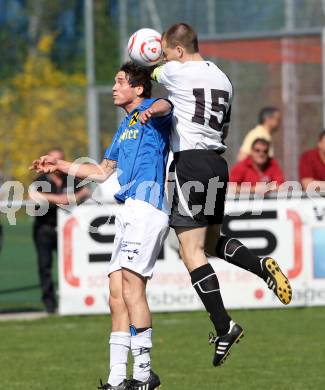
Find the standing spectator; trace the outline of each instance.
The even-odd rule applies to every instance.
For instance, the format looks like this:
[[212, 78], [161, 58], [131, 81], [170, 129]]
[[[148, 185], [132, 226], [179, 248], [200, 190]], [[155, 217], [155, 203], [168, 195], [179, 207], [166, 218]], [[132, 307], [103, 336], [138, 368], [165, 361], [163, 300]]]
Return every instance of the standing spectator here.
[[[60, 173], [41, 174], [35, 181], [35, 191], [29, 194], [30, 198], [34, 200], [41, 199], [49, 201], [49, 208], [46, 214], [42, 216], [36, 216], [34, 221], [33, 232], [34, 242], [37, 254], [39, 276], [42, 292], [42, 300], [48, 313], [54, 313], [56, 309], [56, 300], [52, 274], [53, 251], [57, 250], [57, 212], [58, 204], [66, 205], [71, 204], [68, 194], [75, 193], [75, 199], [78, 203], [90, 196], [90, 190], [86, 187], [77, 188], [78, 182], [74, 181], [74, 189], [68, 188], [68, 176]], [[58, 159], [64, 159], [64, 154], [61, 149], [55, 148], [48, 152], [49, 155]], [[36, 182], [45, 182], [50, 184], [50, 192], [44, 192], [39, 188], [36, 187]]]
[[304, 190], [306, 191], [309, 184], [312, 183], [313, 187], [314, 188], [321, 192], [325, 192], [325, 129], [319, 135], [318, 139], [318, 143], [316, 148], [309, 150], [303, 153], [300, 158], [299, 167], [299, 173], [300, 181]]
[[257, 139], [264, 139], [270, 143], [269, 153], [270, 157], [274, 157], [274, 153], [272, 145], [272, 134], [277, 131], [281, 123], [281, 114], [278, 108], [274, 107], [266, 107], [261, 109], [258, 118], [259, 123], [256, 127], [249, 131], [245, 137], [243, 142], [240, 148], [237, 160], [240, 161], [250, 155], [253, 142]]
[[246, 186], [247, 192], [259, 192], [259, 185], [264, 192], [265, 190], [265, 183], [275, 182], [276, 184], [274, 190], [276, 190], [278, 186], [284, 182], [284, 177], [281, 168], [275, 159], [269, 156], [270, 143], [264, 139], [258, 138], [253, 142], [251, 150], [251, 156], [246, 157], [245, 159], [237, 163], [232, 169], [230, 175], [230, 182], [234, 182], [237, 183], [236, 192], [240, 192], [243, 186]]

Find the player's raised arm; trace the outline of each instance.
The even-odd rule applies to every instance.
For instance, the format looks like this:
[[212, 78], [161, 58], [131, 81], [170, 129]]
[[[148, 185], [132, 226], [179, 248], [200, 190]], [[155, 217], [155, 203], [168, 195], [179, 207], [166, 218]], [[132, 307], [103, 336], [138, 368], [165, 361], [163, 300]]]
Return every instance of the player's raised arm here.
[[143, 124], [147, 123], [150, 119], [152, 117], [156, 117], [168, 115], [172, 110], [172, 103], [165, 99], [157, 99], [147, 110], [143, 111], [139, 117], [139, 121]]
[[81, 179], [88, 179], [99, 183], [103, 182], [108, 179], [116, 169], [116, 161], [104, 159], [100, 164], [82, 164], [69, 162], [64, 160], [60, 160], [48, 155], [45, 155], [36, 160], [34, 160], [30, 169], [32, 169], [39, 173], [52, 173], [57, 171], [74, 176]]

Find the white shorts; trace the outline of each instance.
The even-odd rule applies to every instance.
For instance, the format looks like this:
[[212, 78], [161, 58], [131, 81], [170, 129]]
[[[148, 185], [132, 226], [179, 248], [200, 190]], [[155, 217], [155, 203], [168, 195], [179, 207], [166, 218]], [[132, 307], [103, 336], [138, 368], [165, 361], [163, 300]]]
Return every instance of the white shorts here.
[[127, 268], [145, 277], [151, 278], [153, 273], [153, 268], [169, 230], [169, 219], [167, 214], [144, 201], [129, 198], [120, 209], [115, 218], [116, 233], [114, 241], [114, 246], [108, 273], [110, 274], [122, 268]]

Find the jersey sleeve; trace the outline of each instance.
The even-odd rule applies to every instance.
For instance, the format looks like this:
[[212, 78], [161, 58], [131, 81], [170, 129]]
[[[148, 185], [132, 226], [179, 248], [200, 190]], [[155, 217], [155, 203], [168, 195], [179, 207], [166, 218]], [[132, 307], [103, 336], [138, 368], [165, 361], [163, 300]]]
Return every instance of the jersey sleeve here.
[[151, 119], [153, 125], [158, 131], [165, 130], [169, 127], [171, 127], [172, 121], [172, 111], [168, 114], [163, 116], [155, 117]]
[[[152, 117], [151, 120], [152, 123], [157, 130], [164, 130], [169, 127], [170, 127], [172, 123], [173, 111], [173, 104], [167, 99], [162, 99], [165, 100], [171, 105], [171, 111], [167, 114], [162, 116]], [[154, 101], [160, 100], [160, 98], [159, 98]]]
[[173, 86], [175, 84], [174, 81], [175, 77], [177, 74], [179, 70], [181, 65], [179, 62], [175, 61], [170, 61], [163, 65], [159, 66], [155, 68], [151, 75], [152, 79], [163, 85], [167, 87], [169, 86]]
[[119, 138], [121, 130], [121, 126], [116, 132], [114, 136], [111, 144], [106, 150], [103, 158], [109, 160], [118, 161], [119, 150], [120, 146]]

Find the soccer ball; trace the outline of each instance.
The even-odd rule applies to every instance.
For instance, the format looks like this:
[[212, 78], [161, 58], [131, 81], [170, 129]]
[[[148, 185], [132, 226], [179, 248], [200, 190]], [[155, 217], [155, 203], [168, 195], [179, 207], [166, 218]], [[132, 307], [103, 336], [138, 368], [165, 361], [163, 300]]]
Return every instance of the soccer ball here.
[[128, 44], [128, 52], [131, 60], [138, 64], [142, 66], [151, 66], [156, 64], [160, 62], [162, 54], [161, 41], [161, 34], [155, 30], [147, 28], [143, 28], [135, 32], [130, 38]]

